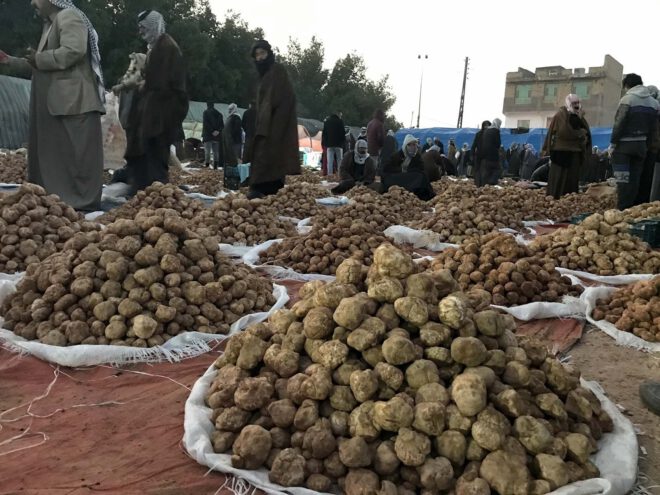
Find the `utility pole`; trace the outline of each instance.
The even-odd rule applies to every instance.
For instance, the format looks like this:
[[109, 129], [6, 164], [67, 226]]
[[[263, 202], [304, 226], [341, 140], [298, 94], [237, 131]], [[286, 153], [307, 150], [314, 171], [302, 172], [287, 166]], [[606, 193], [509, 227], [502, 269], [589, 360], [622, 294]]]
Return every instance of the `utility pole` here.
[[428, 60], [428, 55], [425, 54], [422, 59], [422, 54], [418, 55], [418, 59], [421, 60], [421, 68], [420, 85], [418, 105], [417, 123], [417, 127], [419, 130], [420, 126], [421, 101], [422, 95], [423, 74], [424, 66], [424, 60]]
[[463, 122], [464, 104], [465, 100], [466, 84], [469, 62], [469, 57], [465, 57], [465, 63], [463, 80], [461, 96], [457, 126], [458, 129], [462, 128]]
[[411, 111], [411, 121], [410, 128], [413, 128], [414, 116], [414, 111], [415, 110]]

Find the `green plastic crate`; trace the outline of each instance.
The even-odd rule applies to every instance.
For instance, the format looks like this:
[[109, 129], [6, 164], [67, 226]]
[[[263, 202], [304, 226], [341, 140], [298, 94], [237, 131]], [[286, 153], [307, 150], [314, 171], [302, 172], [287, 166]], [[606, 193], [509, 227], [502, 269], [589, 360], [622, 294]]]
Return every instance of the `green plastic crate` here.
[[652, 248], [656, 248], [660, 247], [660, 218], [656, 218], [654, 219], [644, 220], [631, 225], [630, 232], [631, 234], [638, 237], [649, 244]]

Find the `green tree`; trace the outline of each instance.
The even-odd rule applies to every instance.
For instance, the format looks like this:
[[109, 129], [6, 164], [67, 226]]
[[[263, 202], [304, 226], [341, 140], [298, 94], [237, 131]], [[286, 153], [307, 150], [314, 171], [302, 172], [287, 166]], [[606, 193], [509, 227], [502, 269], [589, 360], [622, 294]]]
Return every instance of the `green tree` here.
[[309, 47], [303, 48], [297, 40], [290, 39], [286, 56], [282, 57], [282, 63], [287, 67], [297, 97], [298, 115], [310, 118], [318, 118], [325, 112], [325, 105], [323, 99], [319, 97], [328, 79], [329, 71], [323, 67], [325, 52], [322, 42], [312, 37]]

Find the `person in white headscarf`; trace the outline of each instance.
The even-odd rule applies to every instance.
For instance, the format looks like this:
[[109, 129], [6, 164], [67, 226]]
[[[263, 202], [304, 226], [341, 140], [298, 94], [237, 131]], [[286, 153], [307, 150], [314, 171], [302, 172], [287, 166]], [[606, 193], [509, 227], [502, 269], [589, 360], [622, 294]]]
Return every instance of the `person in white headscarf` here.
[[95, 211], [100, 209], [103, 167], [103, 144], [100, 115], [105, 113], [103, 79], [101, 71], [97, 34], [87, 17], [69, 0], [33, 0], [32, 4], [43, 21], [42, 37], [36, 49], [29, 49], [25, 58], [3, 57], [0, 62], [11, 65], [18, 71], [32, 76], [30, 107], [30, 124], [27, 177], [29, 181], [43, 186], [49, 194], [56, 194], [66, 203], [80, 211]]
[[238, 112], [238, 108], [235, 103], [231, 103], [228, 107], [228, 115], [223, 132], [223, 140], [225, 163], [228, 166], [235, 166], [241, 162], [243, 138], [243, 134], [241, 118]]
[[579, 98], [576, 94], [569, 94], [565, 100], [565, 105], [560, 108], [551, 121], [542, 150], [542, 156], [550, 156], [550, 167], [548, 180], [547, 193], [557, 199], [566, 194], [578, 192], [580, 175], [587, 156], [591, 154], [592, 140], [589, 126], [584, 116]]
[[425, 171], [420, 151], [418, 140], [412, 135], [408, 134], [404, 139], [403, 144], [400, 150], [392, 155], [384, 167], [382, 176], [383, 192], [387, 191], [390, 187], [396, 185], [402, 187], [415, 194], [422, 200], [426, 200], [430, 199], [435, 195]]
[[170, 154], [170, 147], [179, 137], [182, 123], [188, 111], [188, 96], [186, 90], [186, 75], [181, 51], [175, 40], [165, 32], [165, 21], [160, 13], [152, 10], [143, 12], [138, 15], [138, 27], [140, 36], [147, 44], [148, 50], [146, 64], [144, 71], [144, 82], [138, 95], [133, 100], [129, 119], [131, 131], [127, 133], [128, 144], [126, 153], [127, 165], [130, 170], [132, 193], [142, 190], [157, 181], [164, 183], [169, 182], [168, 161]]
[[347, 152], [343, 157], [339, 168], [340, 182], [336, 187], [332, 189], [333, 194], [341, 194], [356, 186], [362, 185], [369, 186], [374, 185], [377, 165], [375, 159], [369, 155], [367, 142], [361, 139], [356, 142], [355, 150]]

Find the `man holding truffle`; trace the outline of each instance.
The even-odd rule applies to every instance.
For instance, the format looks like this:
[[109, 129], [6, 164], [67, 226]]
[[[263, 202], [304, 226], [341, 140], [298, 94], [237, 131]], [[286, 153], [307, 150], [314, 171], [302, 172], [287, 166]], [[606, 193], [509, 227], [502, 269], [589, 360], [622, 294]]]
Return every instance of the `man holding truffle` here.
[[244, 161], [251, 163], [248, 198], [252, 199], [274, 194], [284, 186], [285, 175], [300, 175], [300, 160], [298, 154], [298, 138], [297, 129], [296, 98], [286, 70], [283, 66], [275, 62], [275, 57], [270, 45], [266, 40], [259, 40], [253, 46], [251, 54], [260, 78], [256, 104], [257, 111], [255, 136], [247, 148]]
[[28, 153], [28, 181], [41, 185], [51, 194], [56, 194], [65, 202], [81, 212], [100, 210], [103, 167], [103, 145], [100, 115], [105, 112], [103, 80], [101, 70], [97, 34], [87, 17], [69, 0], [32, 0], [31, 4], [44, 22], [41, 39], [36, 50], [30, 48], [24, 58], [0, 56], [0, 62], [32, 75], [30, 106], [30, 127]]

